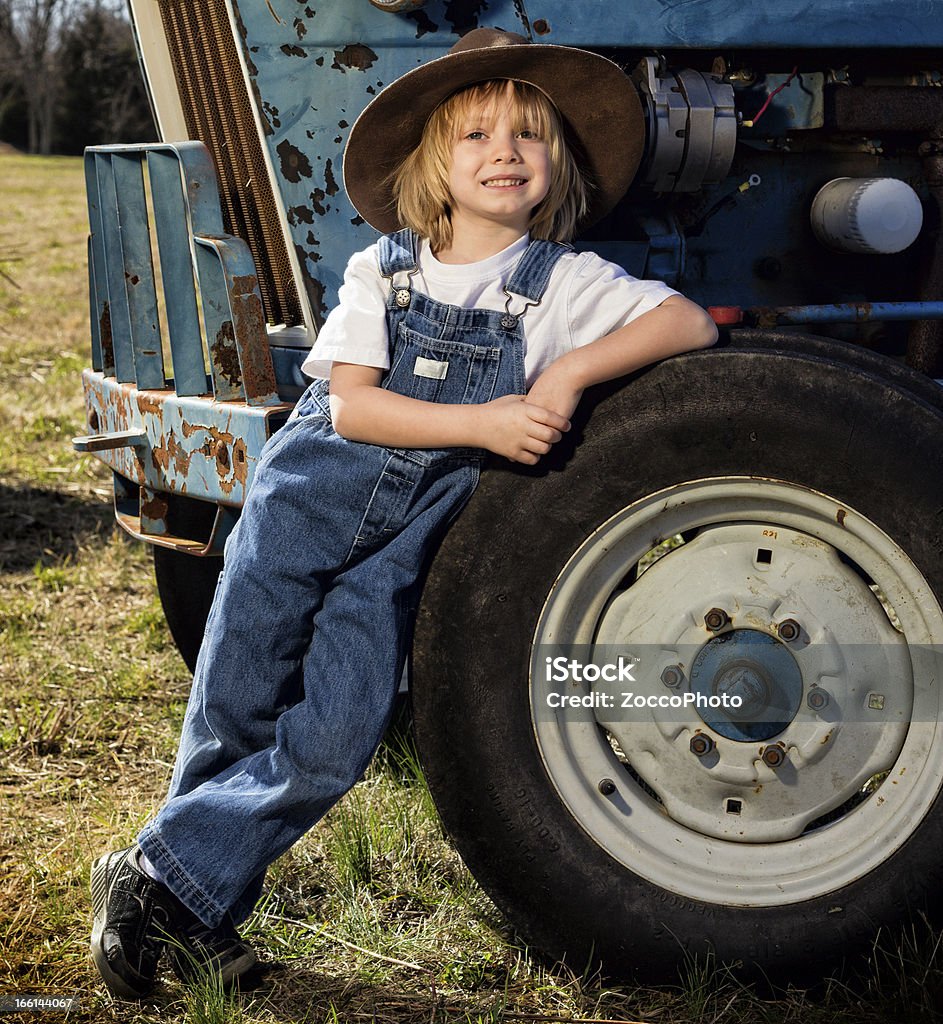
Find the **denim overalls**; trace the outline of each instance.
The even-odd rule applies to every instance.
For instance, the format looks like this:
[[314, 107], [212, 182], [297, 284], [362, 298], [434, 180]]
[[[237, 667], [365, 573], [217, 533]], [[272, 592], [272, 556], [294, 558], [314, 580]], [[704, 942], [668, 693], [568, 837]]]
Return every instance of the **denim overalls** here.
[[[302, 836], [362, 775], [384, 732], [404, 667], [418, 598], [417, 579], [432, 546], [474, 492], [484, 451], [477, 449], [393, 449], [345, 440], [331, 428], [327, 381], [314, 381], [285, 425], [265, 446], [239, 523], [227, 543], [226, 557], [198, 661], [167, 802], [139, 836], [140, 847], [178, 897], [209, 926], [216, 926], [229, 911], [236, 923], [248, 916], [259, 895], [266, 867]], [[504, 313], [442, 304], [409, 289], [409, 273], [417, 268], [418, 238], [408, 230], [380, 239], [380, 271], [392, 283], [386, 310], [392, 360], [381, 386], [424, 401], [480, 404], [505, 394], [525, 392], [522, 314], [541, 299], [554, 265], [568, 247], [549, 242], [531, 241], [507, 284], [508, 308]]]

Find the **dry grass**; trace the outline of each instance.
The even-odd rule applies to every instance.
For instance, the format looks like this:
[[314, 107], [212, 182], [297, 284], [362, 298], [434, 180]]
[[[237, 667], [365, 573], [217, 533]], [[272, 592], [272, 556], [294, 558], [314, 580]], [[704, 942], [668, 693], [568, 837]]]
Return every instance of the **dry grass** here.
[[156, 807], [168, 778], [189, 680], [166, 632], [145, 548], [127, 541], [113, 528], [108, 475], [94, 459], [75, 457], [68, 438], [84, 429], [78, 373], [86, 361], [85, 211], [81, 161], [0, 155], [0, 557], [0, 787], [4, 810], [0, 835], [0, 992], [78, 995], [83, 1009], [71, 1019], [124, 1022], [376, 1021], [394, 1023], [600, 1020], [665, 1022], [898, 1021], [931, 1019], [943, 973], [935, 937], [920, 929], [910, 936], [888, 938], [856, 990], [831, 983], [811, 997], [799, 992], [759, 995], [713, 964], [692, 964], [674, 989], [612, 988], [542, 964], [518, 946], [439, 829], [420, 776], [408, 757], [379, 763], [329, 818], [273, 867], [265, 900], [249, 923], [248, 936], [278, 965], [258, 992], [231, 998], [208, 987], [186, 990], [168, 976], [143, 1005], [115, 1002], [105, 992], [87, 958], [89, 864], [100, 851], [127, 843]]

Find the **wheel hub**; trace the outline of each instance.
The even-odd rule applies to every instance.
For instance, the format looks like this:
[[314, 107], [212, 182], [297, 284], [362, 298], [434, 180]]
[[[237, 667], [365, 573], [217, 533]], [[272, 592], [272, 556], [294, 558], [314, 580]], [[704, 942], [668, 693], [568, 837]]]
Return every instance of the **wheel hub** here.
[[708, 641], [693, 660], [690, 676], [690, 691], [697, 695], [726, 697], [719, 707], [711, 707], [711, 701], [696, 705], [703, 721], [717, 733], [732, 740], [752, 742], [770, 739], [783, 731], [794, 718], [801, 704], [803, 691], [802, 675], [794, 657], [778, 639], [757, 629], [733, 629]]

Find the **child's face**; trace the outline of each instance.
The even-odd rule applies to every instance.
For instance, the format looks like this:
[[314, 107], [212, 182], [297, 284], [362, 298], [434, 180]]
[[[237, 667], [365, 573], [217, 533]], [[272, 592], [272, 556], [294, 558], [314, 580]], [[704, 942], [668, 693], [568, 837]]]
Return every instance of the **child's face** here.
[[534, 208], [545, 198], [550, 187], [551, 162], [547, 143], [525, 124], [521, 125], [515, 116], [510, 97], [506, 95], [494, 104], [472, 107], [462, 121], [452, 147], [449, 186], [453, 201], [451, 218], [453, 230], [488, 224], [515, 229], [521, 235], [526, 231]]

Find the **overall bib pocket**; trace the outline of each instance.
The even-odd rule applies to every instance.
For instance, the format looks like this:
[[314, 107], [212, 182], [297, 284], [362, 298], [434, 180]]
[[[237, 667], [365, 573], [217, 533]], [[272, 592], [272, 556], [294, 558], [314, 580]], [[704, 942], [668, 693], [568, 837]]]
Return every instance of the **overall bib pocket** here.
[[447, 404], [480, 404], [491, 400], [496, 387], [502, 352], [499, 346], [479, 345], [424, 336], [402, 324], [398, 328], [393, 364], [381, 383], [384, 388], [417, 400]]

